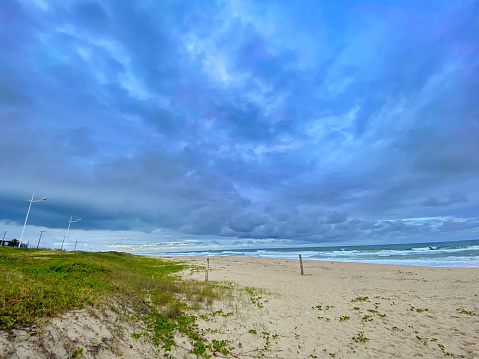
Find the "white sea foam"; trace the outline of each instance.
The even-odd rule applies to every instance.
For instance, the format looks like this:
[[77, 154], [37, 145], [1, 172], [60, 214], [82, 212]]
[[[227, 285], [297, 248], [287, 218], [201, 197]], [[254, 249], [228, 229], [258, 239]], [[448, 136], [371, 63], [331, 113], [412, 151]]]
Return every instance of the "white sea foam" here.
[[355, 262], [411, 265], [437, 267], [479, 267], [479, 240], [473, 241], [449, 242], [414, 245], [390, 245], [359, 247], [333, 248], [320, 247], [316, 248], [311, 247], [303, 248], [244, 250], [240, 249], [205, 251], [188, 251], [172, 253], [151, 253], [156, 255], [177, 256], [235, 256], [258, 257], [267, 257], [285, 259], [298, 259], [298, 254], [302, 254], [303, 259], [312, 260]]

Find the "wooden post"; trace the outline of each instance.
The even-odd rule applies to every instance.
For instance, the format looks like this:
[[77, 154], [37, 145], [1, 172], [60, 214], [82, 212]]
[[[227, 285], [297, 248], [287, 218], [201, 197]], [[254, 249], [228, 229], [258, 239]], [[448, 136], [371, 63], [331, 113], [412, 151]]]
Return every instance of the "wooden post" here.
[[299, 254], [300, 266], [301, 274], [303, 277], [304, 273], [303, 264], [302, 256], [303, 255]]
[[209, 258], [207, 258], [207, 260], [205, 272], [205, 281], [208, 281], [209, 264]]

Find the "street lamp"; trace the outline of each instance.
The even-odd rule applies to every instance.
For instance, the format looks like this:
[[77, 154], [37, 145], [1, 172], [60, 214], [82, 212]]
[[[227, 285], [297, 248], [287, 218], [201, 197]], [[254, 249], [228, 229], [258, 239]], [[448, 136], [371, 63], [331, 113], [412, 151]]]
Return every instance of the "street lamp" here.
[[37, 248], [38, 250], [40, 242], [40, 241], [43, 233], [47, 231], [39, 231], [41, 232], [39, 238], [37, 245], [36, 249]]
[[63, 240], [61, 248], [62, 251], [63, 249], [65, 240], [68, 236], [68, 235], [70, 228], [71, 223], [74, 223], [79, 221], [82, 219], [72, 220], [72, 215], [70, 219], [68, 222], [69, 223], [68, 226], [67, 233]]
[[21, 236], [19, 243], [18, 248], [20, 248], [22, 242], [25, 229], [29, 215], [30, 210], [32, 205], [32, 203], [40, 202], [45, 200], [48, 198], [46, 197], [42, 198], [44, 199], [38, 200], [34, 200], [34, 194], [32, 194], [32, 199], [27, 201], [30, 203], [28, 209], [24, 224], [22, 231]]

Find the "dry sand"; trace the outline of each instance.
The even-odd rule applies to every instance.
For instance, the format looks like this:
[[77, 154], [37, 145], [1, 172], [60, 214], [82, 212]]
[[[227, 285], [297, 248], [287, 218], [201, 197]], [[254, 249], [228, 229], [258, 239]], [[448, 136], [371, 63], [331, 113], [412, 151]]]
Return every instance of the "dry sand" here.
[[132, 338], [131, 333], [141, 332], [142, 328], [140, 323], [127, 320], [120, 320], [120, 316], [117, 311], [88, 308], [86, 309], [72, 311], [44, 323], [26, 327], [0, 331], [0, 359], [62, 359], [67, 358], [90, 359], [109, 359], [122, 358], [147, 359], [160, 357], [158, 349], [150, 343]]
[[[210, 257], [209, 280], [231, 282], [239, 286], [261, 288], [270, 294], [260, 291], [249, 295], [254, 308], [238, 305], [236, 315], [226, 318], [219, 328], [236, 347], [244, 348], [244, 353], [268, 344], [263, 353], [266, 357], [291, 358], [437, 358], [445, 357], [468, 358], [479, 358], [479, 268], [438, 268], [315, 261], [304, 261], [305, 276], [300, 275], [299, 260], [238, 257]], [[206, 257], [172, 257], [171, 260], [190, 260], [205, 266]], [[205, 280], [205, 273], [197, 271], [184, 276]]]

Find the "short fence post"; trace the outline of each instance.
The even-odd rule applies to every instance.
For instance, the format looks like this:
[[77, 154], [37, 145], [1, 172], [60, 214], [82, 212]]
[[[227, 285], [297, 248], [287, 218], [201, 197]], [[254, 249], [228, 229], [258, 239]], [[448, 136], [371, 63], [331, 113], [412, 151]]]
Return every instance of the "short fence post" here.
[[302, 256], [303, 255], [299, 254], [300, 266], [301, 274], [303, 277], [304, 273], [303, 264]]
[[209, 264], [209, 258], [207, 258], [207, 260], [205, 272], [205, 281], [208, 281]]

